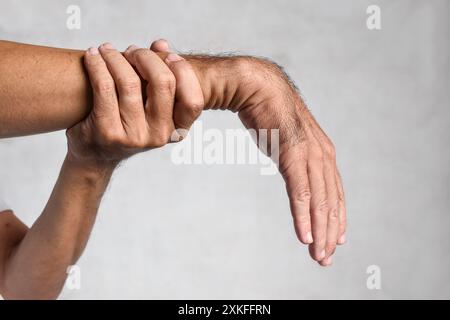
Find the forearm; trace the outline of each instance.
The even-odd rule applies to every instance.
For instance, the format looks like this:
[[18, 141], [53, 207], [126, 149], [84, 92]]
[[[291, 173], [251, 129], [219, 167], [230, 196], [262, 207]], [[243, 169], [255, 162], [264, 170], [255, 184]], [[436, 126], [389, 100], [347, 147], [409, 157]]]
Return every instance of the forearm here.
[[4, 137], [17, 136], [45, 132], [67, 128], [83, 118], [90, 109], [90, 97], [88, 80], [84, 71], [80, 51], [51, 48], [0, 41], [0, 138]]
[[66, 158], [51, 196], [43, 212], [20, 243], [15, 247], [6, 263], [2, 290], [5, 298], [14, 299], [49, 299], [56, 298], [64, 285], [67, 267], [75, 263], [83, 251], [93, 225], [100, 202], [113, 170], [113, 166], [101, 167], [93, 166], [89, 168], [78, 164]]
[[[83, 66], [83, 51], [52, 48], [0, 41], [0, 138], [54, 131], [70, 127], [85, 117], [91, 109], [91, 88]], [[252, 95], [247, 89], [244, 94], [237, 94], [243, 83], [251, 81], [252, 74], [245, 71], [245, 65], [244, 58], [234, 57], [224, 58], [218, 57], [183, 55], [191, 63], [198, 77], [203, 91], [206, 108], [227, 108], [236, 111], [245, 103], [245, 99]]]

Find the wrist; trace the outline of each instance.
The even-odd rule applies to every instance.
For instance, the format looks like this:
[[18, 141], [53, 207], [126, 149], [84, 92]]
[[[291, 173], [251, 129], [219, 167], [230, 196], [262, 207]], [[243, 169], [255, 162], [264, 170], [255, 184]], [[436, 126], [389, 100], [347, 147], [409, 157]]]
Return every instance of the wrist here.
[[205, 109], [227, 109], [237, 113], [248, 105], [257, 103], [259, 97], [258, 93], [260, 89], [262, 81], [261, 72], [257, 65], [257, 59], [250, 57], [243, 56], [227, 57], [218, 57], [189, 55], [185, 57], [191, 64], [199, 80], [203, 93], [205, 105]]
[[69, 150], [64, 161], [64, 166], [71, 169], [76, 171], [79, 176], [84, 178], [88, 180], [101, 180], [106, 177], [106, 179], [110, 177], [117, 166], [119, 162], [115, 161], [109, 161], [94, 159], [88, 159], [90, 160], [76, 158]]

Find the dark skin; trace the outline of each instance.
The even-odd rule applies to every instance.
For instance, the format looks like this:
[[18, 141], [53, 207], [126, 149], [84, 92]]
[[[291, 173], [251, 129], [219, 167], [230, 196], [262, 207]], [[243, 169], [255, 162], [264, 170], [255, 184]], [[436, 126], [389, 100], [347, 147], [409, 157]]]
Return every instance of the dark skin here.
[[[129, 156], [136, 150], [146, 150], [151, 148], [148, 139], [152, 139], [153, 147], [161, 146], [169, 141], [174, 129], [188, 129], [203, 109], [227, 109], [236, 112], [245, 126], [254, 129], [280, 129], [280, 158], [279, 169], [285, 180], [296, 233], [301, 242], [309, 245], [311, 256], [323, 266], [329, 265], [337, 244], [344, 244], [345, 238], [346, 216], [342, 183], [336, 166], [334, 146], [316, 122], [285, 74], [274, 64], [268, 61], [251, 57], [217, 57], [184, 55], [171, 62], [166, 41], [156, 41], [150, 50], [132, 47], [120, 56], [138, 72], [132, 76], [117, 76], [113, 80], [122, 84], [126, 93], [139, 92], [144, 99], [153, 92], [137, 90], [150, 81], [159, 81], [172, 98], [171, 115], [155, 110], [161, 103], [150, 109], [154, 113], [146, 118], [147, 127], [154, 130], [145, 138], [133, 139], [132, 145], [121, 135], [115, 132], [113, 142], [130, 147]], [[94, 153], [101, 156], [107, 154], [114, 165], [122, 159], [102, 150], [92, 140], [81, 138], [71, 147], [70, 136], [91, 137], [99, 135], [86, 134], [93, 104], [93, 87], [83, 63], [84, 51], [49, 48], [0, 41], [0, 137], [9, 137], [46, 132], [68, 128], [69, 148], [75, 151], [71, 154], [83, 155], [83, 145], [97, 146]], [[4, 265], [8, 263], [14, 249], [22, 244], [30, 232], [10, 211], [0, 216], [0, 234]], [[168, 69], [159, 66], [159, 71], [146, 74], [141, 65], [143, 61], [157, 62], [157, 57]], [[83, 165], [87, 175], [94, 171], [108, 177], [107, 171], [100, 170], [94, 165]], [[86, 231], [88, 235], [92, 226], [89, 221]], [[135, 121], [131, 118], [121, 123], [131, 123]], [[81, 254], [83, 246], [73, 251]], [[69, 157], [69, 166], [73, 165], [73, 157]], [[107, 90], [102, 84], [96, 90]], [[76, 261], [78, 254], [74, 254], [71, 262]], [[104, 187], [110, 179], [103, 179]], [[97, 204], [92, 207], [96, 213]], [[154, 79], [148, 77], [157, 74]]]

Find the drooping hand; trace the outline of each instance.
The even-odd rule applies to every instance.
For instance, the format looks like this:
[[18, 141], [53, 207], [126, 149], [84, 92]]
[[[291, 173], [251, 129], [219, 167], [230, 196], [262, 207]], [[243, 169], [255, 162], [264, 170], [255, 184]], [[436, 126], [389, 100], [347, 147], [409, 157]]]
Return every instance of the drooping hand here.
[[[346, 214], [344, 195], [341, 179], [336, 164], [335, 149], [331, 141], [319, 126], [305, 105], [291, 82], [285, 74], [277, 65], [266, 60], [246, 56], [224, 57], [186, 55], [185, 58], [193, 65], [203, 91], [205, 109], [228, 109], [239, 114], [239, 118], [248, 129], [279, 129], [279, 169], [285, 181], [296, 233], [301, 242], [309, 245], [310, 255], [323, 266], [330, 265], [337, 244], [345, 244]], [[162, 53], [168, 50], [167, 41], [161, 40], [152, 44], [151, 49]]]
[[335, 251], [336, 245], [345, 243], [346, 214], [342, 182], [337, 168], [335, 150], [334, 145], [320, 127], [304, 104], [295, 88], [287, 77], [278, 66], [260, 59], [250, 59], [248, 68], [252, 75], [251, 85], [246, 87], [248, 89], [255, 85], [254, 94], [249, 96], [239, 109], [239, 116], [246, 128], [254, 128], [279, 129], [279, 170], [285, 180], [296, 232], [299, 239], [303, 244], [308, 244], [311, 256], [323, 266], [331, 265], [332, 261], [331, 257]]

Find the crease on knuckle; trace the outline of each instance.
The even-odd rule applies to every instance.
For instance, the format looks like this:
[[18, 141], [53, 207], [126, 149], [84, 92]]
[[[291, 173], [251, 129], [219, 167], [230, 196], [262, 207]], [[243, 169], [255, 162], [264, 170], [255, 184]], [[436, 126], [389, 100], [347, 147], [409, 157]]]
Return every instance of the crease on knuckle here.
[[320, 199], [314, 207], [314, 211], [313, 209], [314, 214], [320, 216], [325, 216], [325, 218], [328, 214], [328, 205], [325, 197]]
[[332, 221], [338, 222], [339, 221], [339, 217], [338, 210], [335, 208], [333, 208], [329, 210], [329, 220]]
[[297, 213], [294, 218], [299, 224], [304, 225], [309, 225], [310, 223], [310, 217], [308, 215], [304, 214], [303, 214]]
[[304, 187], [296, 191], [293, 196], [293, 200], [297, 203], [301, 205], [309, 205], [309, 204], [311, 200], [311, 193], [309, 189]]
[[152, 136], [151, 143], [152, 147], [154, 147], [158, 148], [162, 147], [168, 143], [170, 136], [170, 135], [167, 130], [163, 129], [165, 130], [158, 130], [158, 133]]
[[98, 81], [97, 81], [92, 84], [94, 91], [104, 96], [110, 96], [114, 94], [115, 94], [115, 86], [113, 81], [109, 79], [103, 79]]
[[169, 93], [172, 95], [176, 94], [175, 93], [176, 85], [176, 80], [173, 74], [168, 72], [163, 72], [154, 76], [154, 88], [159, 92], [165, 93]]
[[185, 103], [184, 104], [187, 110], [190, 114], [192, 116], [196, 116], [200, 115], [203, 110], [204, 106], [204, 103], [202, 99], [200, 102], [200, 98], [199, 100], [195, 100], [189, 101]]
[[117, 79], [117, 84], [122, 91], [124, 95], [134, 95], [140, 92], [141, 88], [141, 84], [139, 79], [136, 77], [127, 77], [125, 78], [121, 78]]

